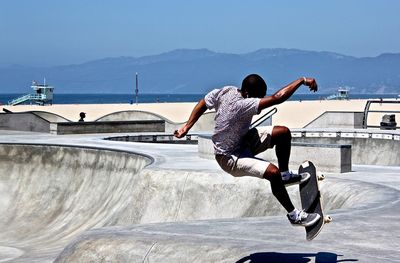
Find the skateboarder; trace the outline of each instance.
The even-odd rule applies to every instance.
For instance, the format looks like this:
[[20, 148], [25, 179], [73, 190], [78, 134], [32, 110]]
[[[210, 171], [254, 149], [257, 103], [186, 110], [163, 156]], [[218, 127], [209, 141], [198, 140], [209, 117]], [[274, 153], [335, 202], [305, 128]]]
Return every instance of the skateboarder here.
[[[309, 214], [294, 207], [290, 199], [285, 186], [308, 180], [307, 174], [301, 175], [291, 172], [288, 168], [291, 146], [291, 134], [289, 128], [282, 126], [272, 126], [249, 129], [253, 116], [260, 113], [264, 109], [285, 101], [302, 85], [308, 86], [311, 91], [317, 91], [316, 79], [303, 77], [292, 82], [272, 95], [265, 97], [267, 86], [263, 78], [256, 74], [252, 74], [243, 79], [241, 90], [233, 86], [226, 86], [220, 89], [212, 90], [195, 106], [186, 124], [173, 134], [178, 138], [185, 136], [194, 124], [207, 109], [216, 109], [214, 133], [212, 137], [216, 160], [222, 169], [233, 176], [252, 176], [269, 180], [273, 194], [286, 210], [288, 219], [293, 225], [310, 226], [317, 222], [320, 216], [316, 214]], [[278, 163], [278, 167], [267, 161], [254, 156], [259, 153], [275, 146]]]

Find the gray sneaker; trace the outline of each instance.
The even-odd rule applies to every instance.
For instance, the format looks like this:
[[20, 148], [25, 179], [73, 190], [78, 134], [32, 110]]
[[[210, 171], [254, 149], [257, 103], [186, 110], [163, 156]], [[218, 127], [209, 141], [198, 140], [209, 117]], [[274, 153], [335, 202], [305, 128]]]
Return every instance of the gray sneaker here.
[[311, 226], [318, 222], [319, 218], [320, 220], [320, 215], [316, 213], [307, 213], [303, 210], [302, 209], [296, 219], [292, 219], [289, 215], [289, 213], [287, 216], [291, 224], [295, 226], [302, 226], [306, 227]]
[[310, 175], [309, 173], [305, 173], [297, 174], [290, 171], [290, 178], [285, 180], [286, 179], [282, 179], [283, 182], [285, 186], [289, 186], [299, 184], [301, 184], [309, 180], [310, 179]]

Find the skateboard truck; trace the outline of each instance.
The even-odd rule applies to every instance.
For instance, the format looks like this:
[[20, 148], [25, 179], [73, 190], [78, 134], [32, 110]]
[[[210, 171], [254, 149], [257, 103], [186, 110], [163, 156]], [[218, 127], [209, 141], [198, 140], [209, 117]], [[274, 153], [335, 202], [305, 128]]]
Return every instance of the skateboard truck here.
[[325, 224], [329, 223], [333, 221], [333, 218], [331, 216], [327, 215], [328, 216], [324, 216], [324, 224]]
[[325, 179], [325, 175], [323, 173], [319, 172], [316, 173], [316, 174], [318, 181], [321, 181]]

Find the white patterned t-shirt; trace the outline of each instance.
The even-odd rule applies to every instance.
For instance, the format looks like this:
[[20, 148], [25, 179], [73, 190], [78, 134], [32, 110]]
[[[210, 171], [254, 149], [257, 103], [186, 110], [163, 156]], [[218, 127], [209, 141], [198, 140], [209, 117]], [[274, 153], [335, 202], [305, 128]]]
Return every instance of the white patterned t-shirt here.
[[216, 110], [214, 135], [212, 137], [215, 154], [219, 154], [230, 155], [240, 148], [243, 136], [247, 133], [251, 125], [252, 117], [258, 113], [258, 108], [260, 100], [259, 98], [243, 98], [239, 89], [233, 86], [227, 86], [220, 89], [214, 89], [205, 96], [205, 100], [207, 108]]

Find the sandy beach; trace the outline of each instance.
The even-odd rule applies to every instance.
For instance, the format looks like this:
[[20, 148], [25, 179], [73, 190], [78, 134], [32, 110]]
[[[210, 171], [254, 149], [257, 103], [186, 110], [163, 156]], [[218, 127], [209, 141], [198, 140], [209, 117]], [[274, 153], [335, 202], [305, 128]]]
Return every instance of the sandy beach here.
[[[80, 112], [86, 112], [86, 121], [93, 121], [105, 115], [116, 112], [123, 111], [144, 111], [158, 114], [174, 122], [183, 122], [187, 120], [192, 110], [197, 103], [189, 102], [187, 103], [149, 103], [129, 104], [58, 104], [42, 106], [34, 105], [2, 106], [4, 108], [13, 112], [42, 111], [54, 113], [72, 121], [78, 121]], [[290, 128], [302, 128], [326, 111], [347, 112], [363, 112], [366, 104], [366, 100], [346, 100], [342, 101], [326, 100], [321, 101], [288, 101], [276, 106], [278, 111], [273, 117], [273, 125], [284, 125]], [[370, 110], [400, 110], [400, 104], [374, 104]], [[368, 124], [373, 125], [378, 125], [384, 113], [370, 113], [368, 120]], [[399, 121], [400, 117], [398, 113], [396, 119]], [[270, 110], [266, 109], [262, 114]]]

